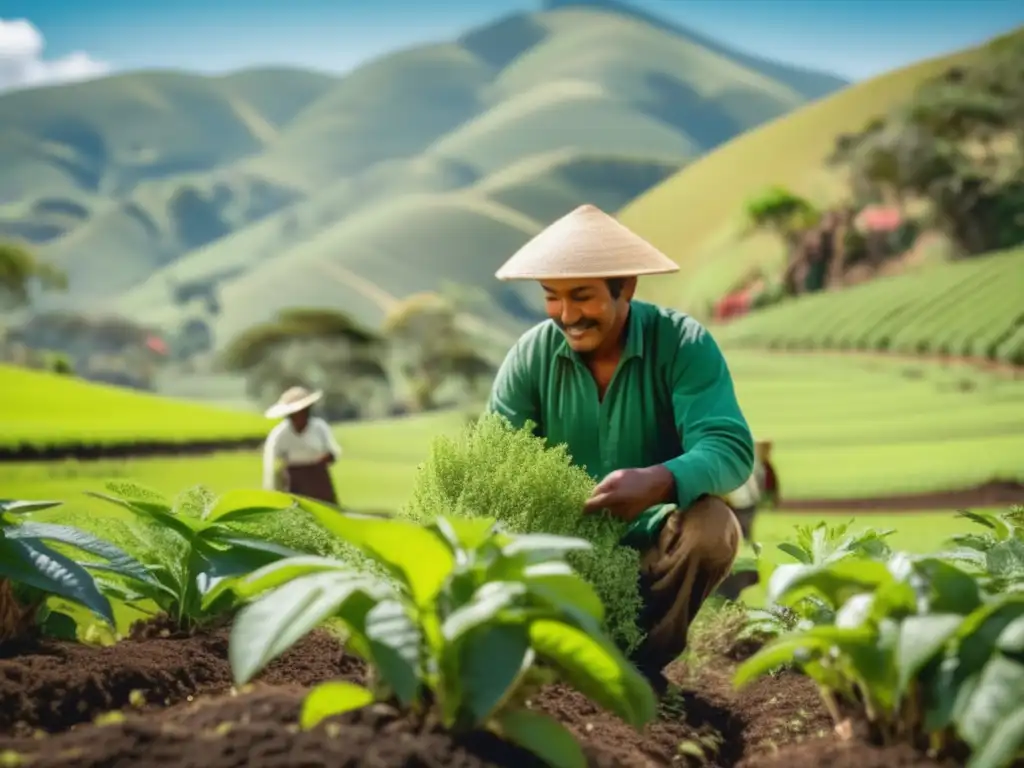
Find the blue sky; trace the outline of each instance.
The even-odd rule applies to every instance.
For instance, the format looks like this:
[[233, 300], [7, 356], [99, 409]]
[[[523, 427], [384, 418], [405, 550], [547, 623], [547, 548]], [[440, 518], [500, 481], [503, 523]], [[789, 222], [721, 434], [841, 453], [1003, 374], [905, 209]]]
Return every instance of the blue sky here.
[[[0, 20], [28, 19], [46, 42], [39, 59], [53, 63], [78, 51], [112, 69], [167, 67], [213, 72], [266, 64], [292, 64], [339, 72], [396, 47], [456, 36], [463, 29], [514, 11], [539, 7], [538, 0], [205, 0], [0, 0]], [[973, 44], [1024, 23], [1024, 3], [1011, 0], [665, 0], [634, 0], [634, 4], [732, 45], [771, 58], [834, 72], [858, 80], [921, 59]], [[0, 76], [5, 52], [0, 39]]]

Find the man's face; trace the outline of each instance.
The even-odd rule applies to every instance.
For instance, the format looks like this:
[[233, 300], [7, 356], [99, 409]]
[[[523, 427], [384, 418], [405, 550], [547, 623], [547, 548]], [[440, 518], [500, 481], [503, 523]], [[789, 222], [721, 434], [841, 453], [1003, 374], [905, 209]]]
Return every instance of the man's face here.
[[544, 280], [541, 285], [545, 293], [546, 312], [562, 330], [571, 348], [578, 353], [589, 353], [601, 347], [611, 334], [620, 332], [620, 320], [625, 317], [636, 286], [636, 278], [620, 278], [610, 285], [607, 279], [589, 279], [572, 279]]

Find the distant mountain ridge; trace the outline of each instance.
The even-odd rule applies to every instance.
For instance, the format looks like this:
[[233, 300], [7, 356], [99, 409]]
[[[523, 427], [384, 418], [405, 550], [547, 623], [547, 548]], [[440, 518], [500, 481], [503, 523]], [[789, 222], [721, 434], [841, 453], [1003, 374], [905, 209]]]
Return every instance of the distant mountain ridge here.
[[625, 5], [589, 5], [510, 15], [445, 42], [404, 49], [372, 60], [343, 77], [286, 68], [248, 70], [219, 78], [168, 72], [127, 73], [90, 82], [0, 96], [0, 236], [24, 238], [70, 273], [71, 289], [67, 297], [40, 296], [38, 306], [120, 311], [174, 333], [188, 318], [205, 317], [219, 346], [245, 327], [291, 305], [345, 308], [365, 323], [378, 323], [394, 300], [453, 281], [482, 287], [493, 300], [480, 311], [497, 324], [516, 327], [539, 307], [530, 287], [495, 283], [493, 271], [512, 251], [552, 220], [587, 200], [615, 211], [675, 171], [728, 139], [801, 106], [831, 77], [812, 73], [801, 86], [798, 70], [741, 56]]
[[816, 99], [838, 90], [850, 84], [849, 80], [836, 75], [767, 59], [738, 50], [684, 26], [676, 24], [621, 0], [541, 0], [542, 10], [557, 10], [567, 8], [584, 8], [599, 9], [630, 16], [673, 32], [717, 53], [730, 58], [792, 87], [809, 99]]

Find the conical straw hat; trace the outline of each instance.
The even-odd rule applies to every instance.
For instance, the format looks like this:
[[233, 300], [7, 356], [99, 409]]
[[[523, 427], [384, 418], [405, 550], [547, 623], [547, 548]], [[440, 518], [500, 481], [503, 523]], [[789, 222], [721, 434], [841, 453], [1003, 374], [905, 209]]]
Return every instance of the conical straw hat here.
[[275, 404], [265, 411], [265, 417], [273, 419], [280, 419], [306, 409], [321, 399], [322, 391], [311, 392], [303, 387], [297, 386], [288, 389], [283, 393]]
[[539, 280], [543, 279], [627, 277], [675, 272], [680, 268], [656, 248], [595, 206], [589, 204], [581, 206], [553, 223], [520, 248], [496, 273], [498, 280]]

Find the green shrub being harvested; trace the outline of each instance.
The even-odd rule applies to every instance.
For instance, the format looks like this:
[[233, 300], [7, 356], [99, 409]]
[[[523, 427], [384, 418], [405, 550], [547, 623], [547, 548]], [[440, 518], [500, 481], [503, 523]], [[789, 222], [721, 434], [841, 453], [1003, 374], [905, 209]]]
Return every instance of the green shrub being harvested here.
[[641, 604], [638, 581], [639, 552], [619, 544], [627, 525], [606, 515], [582, 515], [583, 506], [596, 483], [582, 468], [574, 466], [564, 446], [550, 447], [527, 428], [516, 430], [500, 415], [487, 414], [454, 437], [441, 436], [434, 440], [429, 458], [419, 469], [407, 513], [416, 520], [431, 521], [441, 516], [494, 518], [513, 533], [546, 533], [584, 538], [593, 544], [593, 549], [570, 553], [569, 562], [596, 590], [606, 607], [605, 626], [612, 638], [628, 653], [637, 648], [643, 636], [636, 622]]

